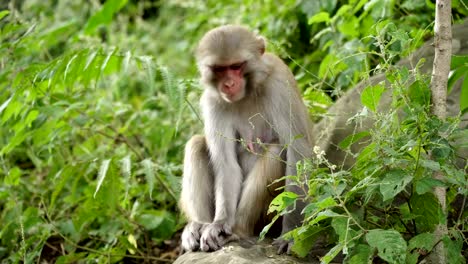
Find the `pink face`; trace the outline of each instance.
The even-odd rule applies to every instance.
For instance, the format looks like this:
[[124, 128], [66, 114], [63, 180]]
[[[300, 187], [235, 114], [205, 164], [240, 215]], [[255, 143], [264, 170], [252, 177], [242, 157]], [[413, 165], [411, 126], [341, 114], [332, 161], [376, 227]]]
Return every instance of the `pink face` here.
[[216, 65], [211, 67], [212, 71], [216, 77], [217, 81], [217, 88], [221, 95], [224, 100], [228, 102], [235, 102], [241, 99], [245, 96], [245, 80], [243, 74], [246, 62], [242, 62], [229, 65]]

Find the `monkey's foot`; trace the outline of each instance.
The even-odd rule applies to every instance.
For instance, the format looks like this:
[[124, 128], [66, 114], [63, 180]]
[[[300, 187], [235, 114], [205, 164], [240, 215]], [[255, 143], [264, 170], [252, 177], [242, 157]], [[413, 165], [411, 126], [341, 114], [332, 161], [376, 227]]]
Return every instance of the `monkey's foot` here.
[[203, 228], [203, 224], [195, 222], [189, 222], [185, 227], [181, 236], [181, 243], [182, 253], [195, 251], [199, 250], [201, 233]]
[[227, 243], [229, 242], [238, 240], [238, 236], [232, 233], [232, 228], [228, 224], [224, 223], [211, 223], [205, 227], [202, 233], [200, 240], [200, 249], [205, 252], [210, 251], [214, 251], [218, 250]]
[[286, 253], [286, 254], [290, 255], [293, 242], [280, 238], [278, 238], [274, 240], [273, 245], [278, 248], [277, 253], [278, 254], [282, 254]]

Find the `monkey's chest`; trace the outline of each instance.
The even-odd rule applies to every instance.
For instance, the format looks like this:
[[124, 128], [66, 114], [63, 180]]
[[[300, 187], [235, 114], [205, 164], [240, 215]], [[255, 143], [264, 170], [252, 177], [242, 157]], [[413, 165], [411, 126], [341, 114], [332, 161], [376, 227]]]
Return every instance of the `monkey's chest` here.
[[237, 121], [235, 125], [236, 132], [237, 138], [239, 142], [240, 147], [249, 152], [256, 153], [261, 153], [267, 148], [269, 144], [276, 143], [278, 138], [271, 125], [268, 121], [265, 116], [259, 113], [246, 116], [241, 116]]

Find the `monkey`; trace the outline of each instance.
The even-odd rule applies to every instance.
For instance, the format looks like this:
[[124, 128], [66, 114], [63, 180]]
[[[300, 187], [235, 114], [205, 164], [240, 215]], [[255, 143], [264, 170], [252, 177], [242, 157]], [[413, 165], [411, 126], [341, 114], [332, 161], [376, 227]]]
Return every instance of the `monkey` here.
[[[254, 236], [257, 228], [268, 223], [267, 209], [274, 196], [278, 194], [278, 189], [270, 184], [285, 176], [297, 174], [296, 163], [310, 157], [313, 142], [310, 119], [294, 77], [287, 65], [277, 56], [266, 51], [265, 39], [242, 26], [234, 25], [225, 25], [210, 30], [200, 40], [195, 52], [196, 61], [203, 90], [200, 100], [200, 105], [204, 123], [204, 135], [195, 135], [187, 143], [185, 148], [180, 206], [188, 221], [181, 236], [181, 251], [215, 251], [230, 241]], [[304, 201], [297, 200], [293, 213], [284, 216], [281, 223], [281, 235], [300, 225], [302, 220], [300, 213], [304, 207]], [[292, 242], [279, 238], [274, 241], [279, 253], [289, 252]], [[286, 178], [284, 190], [304, 194], [300, 188]]]

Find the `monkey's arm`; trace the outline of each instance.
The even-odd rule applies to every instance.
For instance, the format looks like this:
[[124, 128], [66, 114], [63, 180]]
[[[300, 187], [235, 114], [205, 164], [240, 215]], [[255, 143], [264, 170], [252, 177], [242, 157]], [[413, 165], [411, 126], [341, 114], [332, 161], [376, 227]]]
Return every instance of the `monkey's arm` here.
[[212, 111], [208, 110], [204, 112], [205, 120], [205, 131], [210, 157], [211, 164], [214, 172], [215, 202], [215, 213], [213, 222], [204, 229], [200, 242], [200, 248], [204, 251], [217, 250], [230, 240], [235, 239], [232, 235], [232, 229], [235, 223], [236, 210], [241, 190], [242, 180], [242, 172], [237, 159], [235, 144], [235, 132], [232, 125], [226, 118], [220, 118], [226, 115], [220, 115], [218, 111]]

